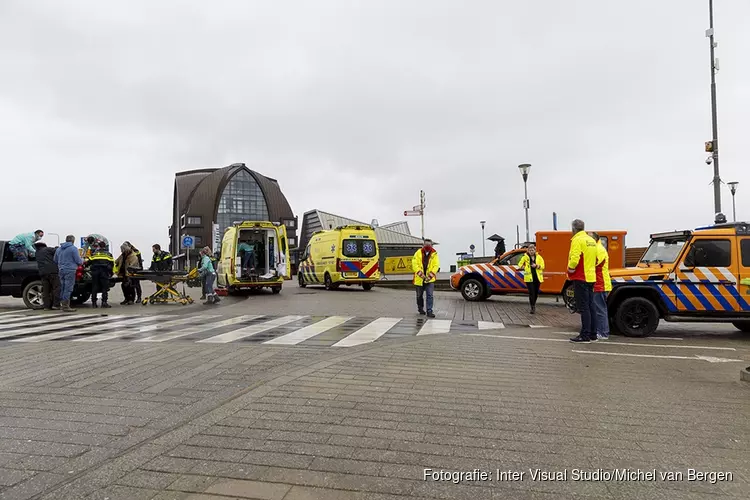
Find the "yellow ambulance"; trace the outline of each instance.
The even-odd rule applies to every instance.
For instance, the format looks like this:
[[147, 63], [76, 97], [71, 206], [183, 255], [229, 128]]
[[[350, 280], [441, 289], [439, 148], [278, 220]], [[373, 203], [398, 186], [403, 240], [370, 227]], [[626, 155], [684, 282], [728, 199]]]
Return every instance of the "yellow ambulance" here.
[[375, 283], [380, 279], [378, 247], [374, 228], [367, 225], [348, 225], [329, 230], [319, 231], [313, 234], [300, 260], [298, 278], [300, 288], [312, 284], [323, 284], [327, 290], [333, 290], [342, 285], [361, 285], [364, 290], [371, 290]]
[[281, 292], [283, 281], [291, 279], [290, 261], [288, 241], [285, 225], [266, 221], [245, 221], [236, 223], [225, 230], [222, 241], [221, 254], [217, 269], [217, 286], [226, 289], [230, 294], [244, 289], [257, 289], [268, 287], [275, 294]]

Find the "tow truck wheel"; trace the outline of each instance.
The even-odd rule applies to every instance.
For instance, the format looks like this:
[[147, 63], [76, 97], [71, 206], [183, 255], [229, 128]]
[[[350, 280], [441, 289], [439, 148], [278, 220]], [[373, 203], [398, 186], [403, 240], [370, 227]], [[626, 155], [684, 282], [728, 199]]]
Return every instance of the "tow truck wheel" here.
[[645, 337], [654, 333], [658, 327], [659, 319], [659, 314], [656, 305], [649, 300], [641, 297], [631, 297], [623, 301], [617, 308], [614, 315], [616, 329], [625, 336], [632, 337]]
[[301, 288], [305, 288], [306, 286], [306, 284], [302, 273], [299, 273], [298, 275], [298, 279], [299, 287]]
[[372, 289], [373, 288], [373, 284], [371, 283], [363, 283], [362, 286], [365, 291], [368, 291]]
[[737, 321], [732, 323], [737, 329], [743, 332], [747, 332], [750, 333], [750, 320], [746, 321]]
[[485, 295], [485, 286], [482, 282], [475, 278], [470, 278], [461, 283], [461, 293], [465, 300], [470, 301], [480, 301]]

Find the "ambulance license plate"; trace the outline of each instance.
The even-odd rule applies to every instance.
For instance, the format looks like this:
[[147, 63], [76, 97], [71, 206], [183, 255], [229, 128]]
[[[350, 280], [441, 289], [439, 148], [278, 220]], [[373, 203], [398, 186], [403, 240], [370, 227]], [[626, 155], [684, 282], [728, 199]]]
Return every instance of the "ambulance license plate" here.
[[357, 277], [358, 275], [358, 273], [354, 272], [346, 272], [342, 274], [344, 275], [342, 276], [347, 277]]

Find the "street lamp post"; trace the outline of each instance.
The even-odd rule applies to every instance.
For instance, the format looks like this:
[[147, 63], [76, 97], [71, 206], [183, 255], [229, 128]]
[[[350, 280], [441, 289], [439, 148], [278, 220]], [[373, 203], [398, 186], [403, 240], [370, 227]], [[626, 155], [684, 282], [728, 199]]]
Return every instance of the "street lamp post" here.
[[736, 193], [737, 186], [740, 182], [734, 181], [732, 182], [727, 183], [730, 188], [732, 196], [733, 219], [734, 223], [735, 222], [737, 221], [736, 216], [735, 193]]
[[529, 227], [529, 202], [527, 188], [527, 182], [531, 164], [522, 164], [517, 167], [521, 170], [524, 183], [524, 205], [525, 213], [526, 235], [526, 242], [530, 242]]
[[483, 257], [487, 256], [486, 255], [485, 250], [485, 227], [486, 221], [482, 220], [480, 222], [482, 230], [482, 235], [483, 253]]
[[705, 32], [710, 41], [711, 91], [712, 134], [713, 132], [711, 148], [714, 172], [713, 182], [714, 190], [714, 196], [715, 214], [721, 213], [721, 180], [719, 172], [719, 156], [718, 133], [716, 86], [715, 76], [718, 68], [718, 61], [715, 57], [715, 48], [717, 44], [714, 39], [713, 8], [713, 0], [709, 0], [709, 18], [710, 24], [709, 29]]

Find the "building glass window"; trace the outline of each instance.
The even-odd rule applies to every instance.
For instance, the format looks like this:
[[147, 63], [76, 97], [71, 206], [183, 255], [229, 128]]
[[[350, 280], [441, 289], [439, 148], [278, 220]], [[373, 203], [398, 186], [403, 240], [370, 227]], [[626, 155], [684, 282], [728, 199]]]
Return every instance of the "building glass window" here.
[[241, 170], [230, 179], [220, 197], [217, 220], [219, 227], [219, 234], [223, 234], [226, 228], [230, 226], [236, 221], [268, 221], [269, 217], [267, 205], [260, 187], [252, 176], [246, 170]]
[[289, 238], [289, 246], [291, 247], [295, 247], [296, 245], [296, 239], [294, 238]]
[[187, 224], [190, 225], [201, 225], [202, 221], [201, 217], [199, 216], [188, 216], [187, 219]]
[[196, 247], [201, 247], [203, 246], [203, 242], [202, 237], [198, 236], [194, 236], [194, 243]]
[[286, 219], [285, 224], [288, 228], [294, 228], [295, 224], [295, 220], [287, 220]]

